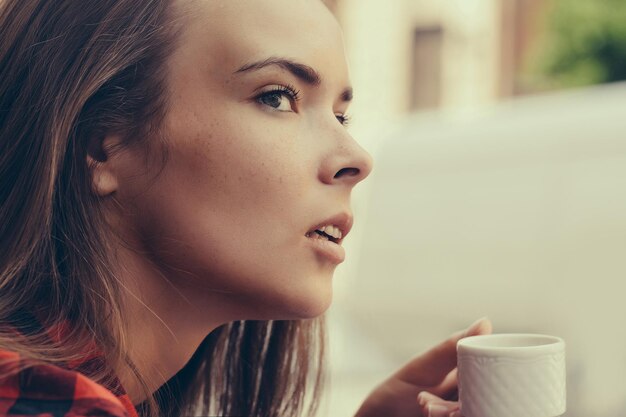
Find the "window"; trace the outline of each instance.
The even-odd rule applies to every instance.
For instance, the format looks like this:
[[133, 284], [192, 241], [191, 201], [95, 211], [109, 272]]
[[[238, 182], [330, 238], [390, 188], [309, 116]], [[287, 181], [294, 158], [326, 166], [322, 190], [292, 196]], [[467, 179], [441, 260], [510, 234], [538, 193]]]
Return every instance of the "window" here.
[[441, 71], [443, 31], [441, 27], [421, 27], [414, 31], [413, 49], [411, 110], [418, 110], [429, 109], [439, 107], [441, 100], [441, 84], [442, 76]]

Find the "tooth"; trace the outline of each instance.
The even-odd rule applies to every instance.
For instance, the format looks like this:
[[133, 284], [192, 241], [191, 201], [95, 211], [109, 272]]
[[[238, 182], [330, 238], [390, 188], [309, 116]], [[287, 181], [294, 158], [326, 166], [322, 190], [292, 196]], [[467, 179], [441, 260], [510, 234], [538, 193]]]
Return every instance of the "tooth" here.
[[316, 231], [322, 232], [328, 235], [333, 237], [335, 239], [340, 239], [343, 237], [343, 233], [341, 231], [338, 226], [332, 225], [327, 225], [317, 228]]

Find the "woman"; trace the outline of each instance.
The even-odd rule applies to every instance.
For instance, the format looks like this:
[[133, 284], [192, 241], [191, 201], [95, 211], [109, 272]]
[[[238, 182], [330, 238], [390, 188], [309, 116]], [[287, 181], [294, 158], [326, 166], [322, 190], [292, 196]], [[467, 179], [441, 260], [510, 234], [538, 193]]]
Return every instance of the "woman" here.
[[[101, 0], [92, 3], [73, 0], [5, 0], [0, 3], [0, 292], [1, 415], [159, 415], [294, 416], [315, 411], [323, 379], [323, 314], [331, 302], [333, 272], [345, 255], [341, 243], [351, 228], [350, 192], [372, 169], [371, 157], [346, 133], [347, 108], [352, 97], [339, 26], [320, 0]], [[417, 416], [457, 410], [458, 406], [430, 395], [454, 396], [455, 342], [465, 335], [489, 332], [490, 323], [482, 321], [408, 364], [377, 388], [358, 411], [358, 416]]]

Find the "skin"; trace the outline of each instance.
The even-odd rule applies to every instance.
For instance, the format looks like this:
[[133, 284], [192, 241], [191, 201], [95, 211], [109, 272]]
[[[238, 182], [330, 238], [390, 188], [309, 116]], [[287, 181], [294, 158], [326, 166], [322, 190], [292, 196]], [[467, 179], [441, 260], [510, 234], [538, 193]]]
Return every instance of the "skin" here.
[[[168, 64], [169, 106], [162, 128], [169, 159], [161, 171], [153, 150], [137, 146], [109, 155], [94, 173], [94, 186], [106, 201], [107, 215], [124, 242], [115, 247], [120, 267], [117, 274], [132, 293], [126, 301], [133, 320], [128, 323], [132, 358], [147, 374], [155, 389], [181, 369], [207, 334], [223, 323], [243, 319], [297, 319], [317, 317], [329, 307], [332, 297], [332, 277], [337, 264], [313, 249], [305, 232], [334, 215], [351, 212], [350, 199], [352, 188], [372, 171], [372, 157], [352, 138], [341, 122], [349, 104], [347, 94], [350, 84], [340, 28], [331, 13], [317, 0], [205, 0], [175, 3], [185, 20], [181, 39]], [[314, 86], [280, 65], [270, 65], [258, 70], [239, 71], [244, 65], [273, 58], [285, 58], [312, 67], [322, 80]], [[266, 94], [280, 86], [292, 86], [300, 92], [298, 102], [286, 92]], [[141, 399], [122, 369], [121, 378], [135, 404]], [[121, 138], [107, 137], [102, 147], [109, 150]]]
[[[93, 189], [102, 197], [106, 216], [120, 239], [110, 242], [118, 260], [116, 274], [127, 290], [128, 338], [131, 358], [155, 391], [185, 365], [206, 335], [222, 324], [235, 320], [301, 319], [319, 316], [329, 307], [332, 297], [332, 277], [338, 262], [320, 254], [304, 233], [338, 213], [351, 213], [350, 198], [353, 187], [368, 176], [372, 168], [371, 156], [352, 138], [341, 121], [349, 106], [350, 84], [341, 31], [334, 17], [319, 0], [180, 0], [174, 3], [184, 20], [180, 42], [168, 62], [168, 109], [161, 131], [168, 157], [164, 166], [159, 165], [159, 147], [135, 146], [111, 153], [120, 137], [107, 136], [101, 145], [106, 157], [93, 172]], [[435, 387], [454, 367], [449, 340], [444, 360], [427, 356], [415, 370], [413, 362], [387, 381], [365, 401], [359, 416], [383, 415], [387, 407], [403, 406], [411, 416], [423, 415], [415, 396], [430, 385], [411, 383], [412, 379], [438, 368]], [[256, 69], [243, 67], [270, 59], [285, 58], [314, 69], [320, 80], [304, 79], [285, 65], [269, 65]], [[116, 370], [134, 404], [144, 400], [127, 369]], [[284, 87], [298, 90], [298, 101]], [[456, 383], [447, 377], [445, 390]], [[147, 142], [158, 143], [159, 138], [151, 138]]]

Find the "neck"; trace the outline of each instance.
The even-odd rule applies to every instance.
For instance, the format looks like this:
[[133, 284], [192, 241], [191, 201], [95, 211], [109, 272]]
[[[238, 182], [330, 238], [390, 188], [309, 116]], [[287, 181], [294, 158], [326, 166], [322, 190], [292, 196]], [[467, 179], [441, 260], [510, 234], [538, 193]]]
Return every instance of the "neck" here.
[[[179, 371], [190, 359], [202, 341], [209, 333], [220, 325], [228, 321], [219, 311], [218, 304], [205, 299], [200, 302], [199, 298], [194, 298], [194, 291], [186, 291], [182, 288], [175, 286], [167, 275], [145, 257], [124, 247], [118, 251], [117, 264], [124, 267], [115, 272], [125, 287], [123, 301], [126, 316], [130, 318], [126, 323], [126, 337], [128, 353], [131, 360], [147, 382], [150, 394], [155, 391]], [[135, 406], [147, 399], [146, 395], [130, 369], [116, 369], [118, 378]]]

